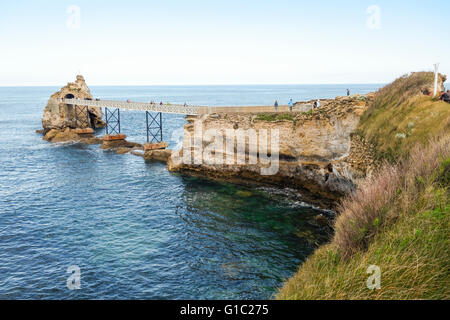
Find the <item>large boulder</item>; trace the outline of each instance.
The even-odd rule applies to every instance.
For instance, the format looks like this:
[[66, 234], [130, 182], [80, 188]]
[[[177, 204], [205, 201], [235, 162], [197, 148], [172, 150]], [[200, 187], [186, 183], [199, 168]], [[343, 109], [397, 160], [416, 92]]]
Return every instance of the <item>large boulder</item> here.
[[88, 144], [101, 144], [102, 140], [94, 136], [93, 133], [85, 133], [78, 131], [79, 129], [64, 128], [66, 129], [51, 129], [44, 135], [43, 139], [47, 141], [55, 143], [60, 142], [82, 142]]
[[71, 82], [69, 83], [51, 96], [46, 107], [45, 106], [42, 122], [43, 127], [46, 132], [52, 129], [59, 129], [83, 127], [99, 128], [105, 126], [105, 124], [102, 120], [102, 109], [97, 107], [88, 107], [89, 120], [86, 124], [82, 124], [76, 121], [75, 106], [66, 104], [57, 100], [67, 98], [87, 99], [92, 100], [93, 98], [83, 76], [78, 75], [75, 82]]

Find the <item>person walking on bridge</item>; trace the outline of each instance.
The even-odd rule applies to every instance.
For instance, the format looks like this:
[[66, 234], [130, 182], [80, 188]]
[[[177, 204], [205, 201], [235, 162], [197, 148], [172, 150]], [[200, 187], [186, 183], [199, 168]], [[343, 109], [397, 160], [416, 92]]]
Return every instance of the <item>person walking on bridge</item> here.
[[275, 111], [277, 112], [278, 108], [278, 101], [276, 100], [274, 104]]
[[291, 113], [293, 110], [293, 108], [294, 104], [292, 99], [290, 99], [289, 102], [289, 109]]

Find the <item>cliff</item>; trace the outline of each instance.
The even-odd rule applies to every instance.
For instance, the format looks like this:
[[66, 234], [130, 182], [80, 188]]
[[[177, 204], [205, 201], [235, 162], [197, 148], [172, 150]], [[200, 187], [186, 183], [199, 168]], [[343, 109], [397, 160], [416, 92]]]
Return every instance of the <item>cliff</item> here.
[[[448, 265], [450, 264], [448, 228], [450, 224], [450, 204], [449, 197], [450, 175], [450, 105], [429, 96], [433, 86], [433, 72], [419, 72], [403, 76], [378, 91], [369, 107], [362, 117], [355, 134], [373, 145], [376, 156], [386, 164], [360, 182], [356, 191], [343, 199], [336, 212], [337, 218], [334, 224], [334, 236], [330, 243], [320, 248], [301, 266], [296, 274], [284, 284], [278, 295], [278, 299], [441, 299], [446, 300], [450, 298]], [[440, 75], [439, 85], [442, 89], [446, 76]]]
[[[174, 161], [173, 156], [169, 159], [168, 166], [169, 170], [229, 180], [253, 181], [297, 188], [301, 191], [306, 201], [331, 207], [334, 201], [354, 190], [356, 180], [364, 176], [371, 171], [373, 160], [368, 151], [370, 149], [360, 137], [352, 135], [358, 125], [360, 117], [367, 109], [374, 95], [346, 97], [326, 100], [322, 100], [320, 108], [304, 112], [299, 111], [280, 113], [219, 113], [187, 118], [188, 123], [185, 127], [185, 135], [195, 137], [196, 124], [202, 133], [217, 129], [222, 137], [220, 142], [209, 134], [201, 134], [201, 147], [206, 150], [210, 144], [216, 145], [214, 152], [215, 162], [207, 161], [205, 153], [200, 164], [187, 163]], [[247, 136], [245, 149], [238, 149], [235, 141], [227, 150], [226, 130], [233, 130], [237, 134], [251, 131], [256, 133], [256, 141], [260, 141], [261, 133], [278, 131], [279, 149], [279, 167], [277, 173], [266, 175], [261, 174], [261, 167], [265, 166], [259, 161], [250, 165], [249, 157], [250, 151], [259, 147], [252, 144]], [[227, 164], [225, 160], [230, 150], [236, 154], [236, 158], [241, 156], [246, 159], [245, 163]], [[185, 138], [180, 156], [188, 149], [194, 155], [195, 147]], [[273, 152], [268, 145], [268, 155]]]

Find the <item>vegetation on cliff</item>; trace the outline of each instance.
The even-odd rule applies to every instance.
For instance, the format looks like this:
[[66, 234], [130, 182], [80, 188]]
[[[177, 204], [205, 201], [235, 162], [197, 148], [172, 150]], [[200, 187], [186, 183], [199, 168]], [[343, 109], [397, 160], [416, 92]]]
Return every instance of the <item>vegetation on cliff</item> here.
[[[450, 111], [450, 105], [423, 95], [423, 91], [432, 81], [431, 73], [416, 73], [399, 79], [379, 91], [372, 105], [363, 116], [358, 133], [375, 145], [379, 157], [388, 160], [375, 175], [365, 180], [354, 193], [342, 201], [335, 224], [335, 235], [330, 243], [318, 249], [300, 268], [297, 274], [287, 282], [278, 294], [278, 299], [450, 299], [449, 247], [450, 206], [449, 195], [450, 173], [450, 136], [448, 128]], [[379, 266], [381, 273], [381, 289], [369, 290], [366, 283], [369, 276], [367, 270], [370, 265]]]
[[288, 113], [282, 113], [278, 114], [274, 113], [261, 113], [257, 115], [255, 120], [267, 121], [271, 122], [276, 121], [281, 121], [285, 120], [289, 121], [293, 121], [294, 119], [293, 115]]
[[[423, 94], [432, 91], [432, 87], [434, 76], [433, 72], [419, 72], [401, 77], [378, 91], [375, 95], [374, 100], [362, 117], [357, 133], [374, 145], [378, 158], [393, 161], [406, 156], [414, 145], [418, 143], [425, 144], [429, 138], [450, 131], [450, 119], [449, 104], [442, 101], [437, 101], [430, 96]], [[440, 76], [440, 81], [445, 82], [445, 76]]]

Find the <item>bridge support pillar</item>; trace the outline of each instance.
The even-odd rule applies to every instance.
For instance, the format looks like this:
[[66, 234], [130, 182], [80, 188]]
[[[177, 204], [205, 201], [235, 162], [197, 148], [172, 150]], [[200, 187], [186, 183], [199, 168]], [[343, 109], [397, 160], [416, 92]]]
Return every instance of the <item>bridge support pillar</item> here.
[[75, 105], [74, 109], [75, 113], [75, 119], [77, 128], [90, 128], [90, 120], [88, 108], [87, 106], [81, 106]]
[[163, 113], [159, 112], [153, 115], [153, 114], [147, 111], [146, 112], [146, 124], [147, 142], [144, 146], [145, 151], [158, 150], [167, 148], [168, 144], [163, 142], [162, 125], [162, 114]]
[[126, 138], [126, 135], [122, 134], [121, 133], [120, 112], [120, 108], [113, 109], [111, 110], [106, 107], [105, 108], [105, 113], [106, 131], [106, 135], [101, 138], [106, 141], [123, 140]]
[[159, 143], [163, 141], [162, 126], [162, 114], [163, 113], [159, 112], [154, 115], [146, 110], [146, 127], [147, 139], [147, 143]]

